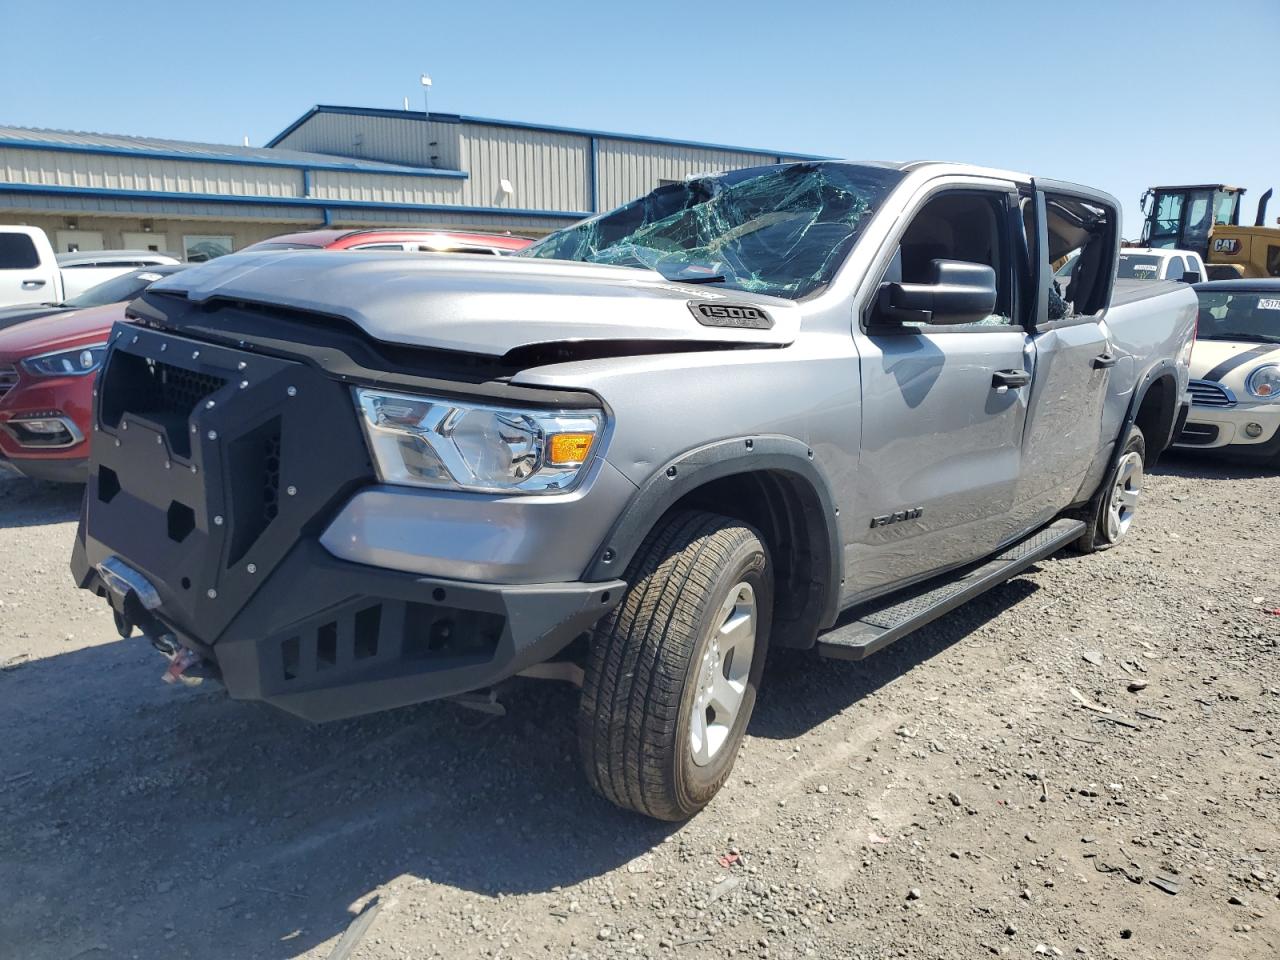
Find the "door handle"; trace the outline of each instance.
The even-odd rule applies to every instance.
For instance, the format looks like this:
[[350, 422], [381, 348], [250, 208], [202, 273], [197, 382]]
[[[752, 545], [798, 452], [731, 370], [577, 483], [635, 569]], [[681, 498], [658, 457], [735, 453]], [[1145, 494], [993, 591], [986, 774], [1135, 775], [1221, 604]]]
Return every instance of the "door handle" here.
[[1109, 353], [1105, 353], [1095, 357], [1092, 362], [1093, 369], [1105, 369], [1115, 366], [1117, 362], [1117, 357]]
[[22, 283], [22, 289], [37, 289], [46, 285], [46, 280], [24, 280]]
[[1002, 391], [1011, 388], [1018, 388], [1031, 384], [1032, 376], [1028, 371], [1010, 369], [997, 371], [992, 375], [992, 387]]

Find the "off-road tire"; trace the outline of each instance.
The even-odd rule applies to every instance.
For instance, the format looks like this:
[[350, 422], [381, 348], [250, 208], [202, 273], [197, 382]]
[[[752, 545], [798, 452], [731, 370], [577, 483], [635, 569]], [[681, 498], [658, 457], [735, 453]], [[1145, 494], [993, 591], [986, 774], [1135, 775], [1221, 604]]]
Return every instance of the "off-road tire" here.
[[1123, 537], [1113, 539], [1108, 532], [1107, 518], [1115, 488], [1118, 470], [1126, 455], [1136, 451], [1145, 466], [1146, 456], [1145, 436], [1140, 428], [1135, 425], [1130, 428], [1115, 464], [1108, 472], [1099, 491], [1081, 516], [1087, 524], [1086, 531], [1074, 545], [1075, 549], [1082, 553], [1098, 552], [1115, 546]]
[[[766, 657], [773, 595], [772, 563], [761, 535], [742, 522], [707, 512], [688, 510], [670, 514], [646, 537], [623, 577], [630, 586], [623, 601], [595, 627], [591, 638], [578, 717], [579, 746], [586, 775], [594, 789], [614, 804], [661, 820], [678, 821], [691, 817], [711, 800], [729, 775], [750, 716]], [[726, 742], [705, 766], [695, 765], [688, 732], [702, 658], [720, 624], [713, 622], [732, 591], [744, 582], [752, 586], [757, 604], [755, 644], [744, 696]]]

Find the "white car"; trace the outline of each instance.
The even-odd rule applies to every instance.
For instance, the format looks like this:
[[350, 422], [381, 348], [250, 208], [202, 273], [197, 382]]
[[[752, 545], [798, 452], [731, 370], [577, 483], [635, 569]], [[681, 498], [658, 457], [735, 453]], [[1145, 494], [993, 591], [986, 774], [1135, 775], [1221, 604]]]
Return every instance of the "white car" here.
[[61, 273], [65, 298], [75, 298], [94, 286], [137, 269], [164, 264], [178, 264], [180, 260], [168, 254], [143, 250], [99, 250], [58, 254], [56, 260]]
[[1195, 285], [1200, 304], [1197, 337], [1190, 364], [1192, 405], [1186, 423], [1176, 442], [1179, 447], [1215, 450], [1232, 457], [1280, 466], [1280, 279], [1235, 279]]

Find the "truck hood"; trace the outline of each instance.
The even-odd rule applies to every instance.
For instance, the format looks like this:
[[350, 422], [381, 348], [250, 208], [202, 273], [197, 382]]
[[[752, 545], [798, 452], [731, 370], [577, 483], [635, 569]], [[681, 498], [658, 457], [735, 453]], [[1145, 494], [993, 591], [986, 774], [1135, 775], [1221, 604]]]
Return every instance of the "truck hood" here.
[[1237, 341], [1200, 339], [1195, 342], [1190, 364], [1190, 376], [1194, 379], [1203, 379], [1223, 383], [1241, 396], [1247, 377], [1260, 365], [1280, 362], [1280, 345], [1260, 343], [1253, 341]]
[[[151, 286], [152, 291], [182, 294], [196, 303], [222, 299], [283, 307], [347, 318], [375, 340], [501, 357], [517, 348], [543, 344], [610, 341], [646, 342], [676, 349], [694, 344], [721, 344], [737, 346], [783, 346], [794, 341], [800, 325], [800, 307], [787, 300], [670, 281], [651, 270], [563, 261], [474, 255], [314, 251], [231, 255], [173, 275]], [[734, 322], [699, 319], [689, 303], [754, 306], [768, 315], [768, 329], [737, 327]]]

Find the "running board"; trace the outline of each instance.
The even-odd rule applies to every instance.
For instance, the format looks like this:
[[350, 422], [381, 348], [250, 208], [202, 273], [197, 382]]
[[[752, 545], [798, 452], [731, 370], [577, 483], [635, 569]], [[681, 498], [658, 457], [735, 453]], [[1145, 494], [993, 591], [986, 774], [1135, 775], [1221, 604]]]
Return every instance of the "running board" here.
[[1014, 544], [984, 563], [943, 579], [935, 578], [921, 585], [903, 590], [853, 609], [846, 617], [854, 617], [817, 638], [817, 652], [824, 657], [857, 660], [875, 653], [909, 633], [958, 607], [982, 593], [1005, 582], [1036, 562], [1049, 556], [1078, 539], [1086, 530], [1085, 522], [1072, 519], [1059, 519], [1027, 538]]

